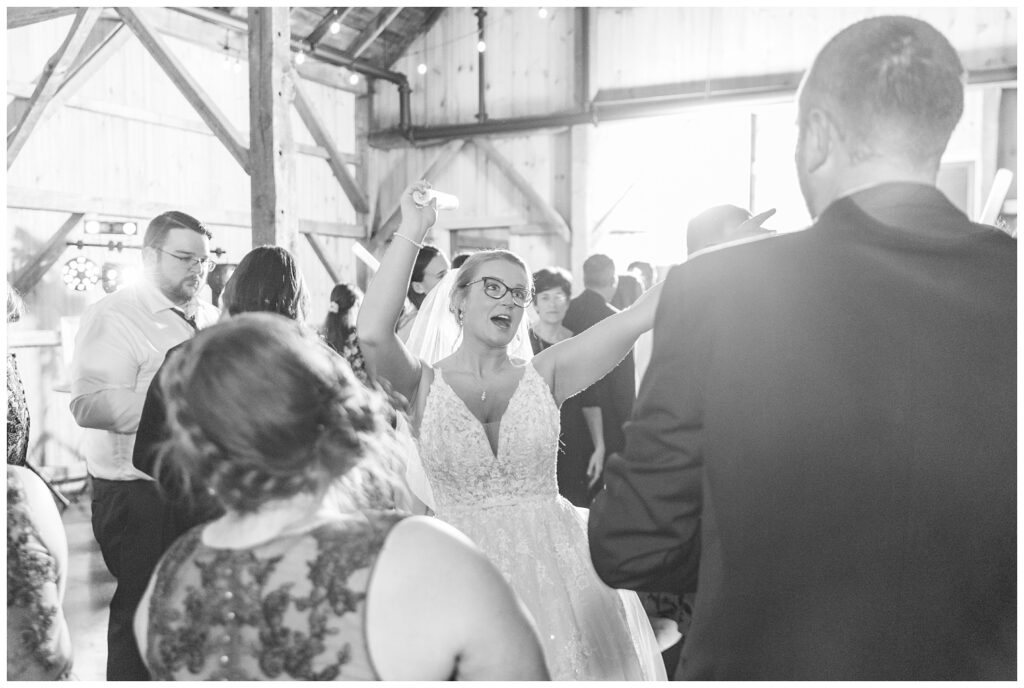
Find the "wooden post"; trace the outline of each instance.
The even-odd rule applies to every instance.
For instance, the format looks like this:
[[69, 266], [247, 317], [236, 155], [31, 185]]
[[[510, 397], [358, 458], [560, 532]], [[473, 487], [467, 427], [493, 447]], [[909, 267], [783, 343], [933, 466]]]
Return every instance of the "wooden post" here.
[[85, 216], [81, 213], [73, 213], [45, 244], [36, 256], [17, 272], [11, 281], [16, 291], [25, 294], [31, 291], [42, 277], [60, 257], [66, 248], [66, 241], [67, 237]]
[[571, 127], [571, 167], [570, 174], [571, 214], [570, 269], [578, 292], [582, 290], [582, 266], [590, 251], [590, 229], [587, 207], [589, 187], [589, 152], [593, 131], [589, 125]]
[[340, 281], [339, 275], [331, 263], [323, 247], [315, 235], [311, 234], [304, 235], [315, 254], [327, 272], [332, 281], [336, 284]]
[[248, 8], [249, 34], [250, 139], [252, 238], [253, 245], [274, 244], [295, 252], [298, 221], [294, 206], [292, 189], [294, 177], [294, 142], [291, 134], [289, 117], [292, 97], [292, 81], [288, 75], [291, 69], [289, 7]]
[[69, 69], [81, 51], [93, 27], [99, 18], [102, 7], [80, 9], [66, 38], [55, 54], [48, 61], [38, 81], [24, 113], [17, 126], [7, 136], [7, 167], [9, 170], [37, 124], [41, 121], [43, 113], [65, 79]]

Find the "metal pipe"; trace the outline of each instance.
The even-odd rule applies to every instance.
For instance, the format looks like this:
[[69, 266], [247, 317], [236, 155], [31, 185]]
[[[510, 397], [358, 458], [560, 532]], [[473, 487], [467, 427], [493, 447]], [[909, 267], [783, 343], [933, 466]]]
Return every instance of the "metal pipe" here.
[[484, 31], [484, 19], [487, 13], [483, 7], [477, 7], [474, 11], [477, 17], [478, 29], [478, 112], [475, 118], [482, 123], [487, 121], [487, 117], [485, 99], [486, 83], [485, 72], [485, 54], [486, 50], [479, 50], [480, 43], [486, 47]]
[[[792, 97], [802, 73], [788, 73], [754, 78], [746, 77], [719, 80], [707, 81], [629, 89], [599, 91], [587, 110], [564, 112], [541, 116], [489, 120], [476, 124], [461, 124], [411, 128], [407, 137], [418, 143], [442, 139], [467, 138], [486, 135], [515, 133], [620, 120], [672, 114], [688, 108], [735, 103], [760, 103]], [[973, 71], [968, 74], [967, 83], [972, 84], [1016, 81], [1016, 68]], [[386, 130], [370, 133], [370, 145], [387, 147], [395, 144], [395, 132]]]

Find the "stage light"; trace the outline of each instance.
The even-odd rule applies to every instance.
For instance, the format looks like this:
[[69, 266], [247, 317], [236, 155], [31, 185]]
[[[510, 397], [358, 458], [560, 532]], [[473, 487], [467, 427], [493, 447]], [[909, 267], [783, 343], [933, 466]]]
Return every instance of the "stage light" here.
[[84, 292], [95, 286], [99, 282], [100, 271], [94, 262], [83, 256], [77, 256], [66, 263], [62, 270], [62, 280], [68, 289], [78, 292]]
[[122, 226], [122, 230], [124, 234], [129, 235], [135, 235], [137, 232], [137, 224], [134, 222], [125, 222]]
[[478, 52], [482, 53], [486, 51], [486, 45], [485, 41], [481, 40], [477, 42], [477, 48]]
[[330, 24], [330, 31], [333, 35], [339, 33], [341, 29], [341, 24], [337, 21], [335, 21]]
[[421, 75], [425, 75], [427, 72], [427, 67], [424, 63], [420, 63], [417, 67], [417, 72]]
[[305, 52], [301, 51], [298, 51], [295, 56], [295, 65], [301, 65], [305, 62], [306, 58]]
[[93, 234], [98, 234], [101, 228], [99, 220], [86, 220], [84, 228], [86, 233]]
[[549, 13], [547, 9], [547, 8], [542, 7], [538, 9], [538, 14], [539, 18], [544, 19], [548, 17]]

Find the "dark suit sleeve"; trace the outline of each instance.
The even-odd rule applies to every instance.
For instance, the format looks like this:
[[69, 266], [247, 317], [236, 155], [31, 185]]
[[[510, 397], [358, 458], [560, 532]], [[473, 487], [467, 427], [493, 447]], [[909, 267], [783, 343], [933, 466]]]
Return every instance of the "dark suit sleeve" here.
[[159, 382], [166, 366], [167, 361], [173, 351], [173, 348], [154, 377], [148, 389], [136, 435], [132, 459], [134, 467], [150, 476], [155, 477], [156, 450], [167, 434], [166, 423], [166, 406]]
[[695, 590], [700, 551], [700, 526], [702, 503], [701, 408], [701, 364], [697, 357], [706, 346], [686, 315], [687, 305], [684, 266], [679, 266], [669, 275], [658, 308], [651, 361], [643, 381], [631, 422], [627, 423], [625, 456], [608, 460], [604, 473], [605, 489], [599, 493], [591, 507], [588, 526], [591, 555], [599, 576], [612, 587], [651, 591], [680, 593]]

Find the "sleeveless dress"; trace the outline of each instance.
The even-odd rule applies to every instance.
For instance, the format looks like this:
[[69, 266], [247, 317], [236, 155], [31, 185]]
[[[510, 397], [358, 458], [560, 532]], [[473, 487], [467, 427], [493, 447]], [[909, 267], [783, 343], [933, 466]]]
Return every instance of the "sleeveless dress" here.
[[16, 469], [8, 466], [7, 473], [7, 680], [68, 680], [71, 676], [73, 657], [58, 587], [58, 573], [56, 560], [42, 540], [29, 507], [24, 485]]
[[555, 466], [559, 433], [559, 413], [547, 384], [533, 366], [528, 364], [500, 422], [496, 457], [483, 428], [436, 368], [424, 408], [419, 434], [420, 455], [435, 498], [437, 517], [455, 526], [474, 541], [505, 576], [533, 616], [540, 634], [551, 680], [664, 680], [665, 670], [650, 623], [634, 593], [609, 589], [597, 576], [590, 559], [585, 521], [576, 508], [558, 494]]
[[303, 533], [284, 535], [246, 549], [213, 548], [202, 543], [202, 524], [182, 536], [164, 555], [155, 573], [156, 580], [149, 608], [145, 662], [154, 680], [380, 680], [371, 660], [365, 634], [366, 594], [378, 554], [392, 528], [405, 516], [392, 511], [347, 515]]

